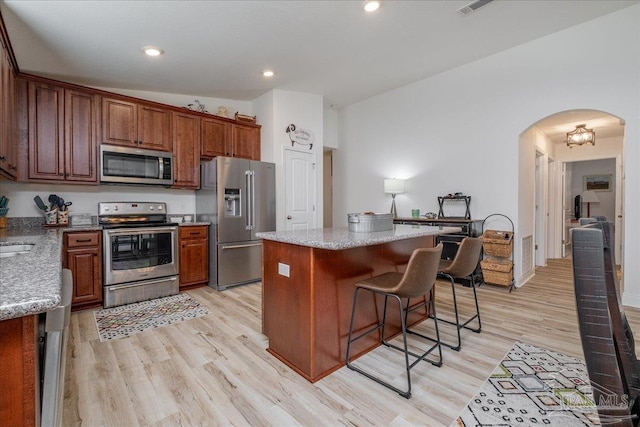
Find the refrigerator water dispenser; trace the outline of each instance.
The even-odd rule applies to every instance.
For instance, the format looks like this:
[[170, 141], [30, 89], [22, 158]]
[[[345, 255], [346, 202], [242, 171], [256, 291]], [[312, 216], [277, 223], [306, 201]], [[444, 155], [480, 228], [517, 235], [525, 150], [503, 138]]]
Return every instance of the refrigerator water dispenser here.
[[241, 217], [240, 194], [240, 189], [234, 188], [225, 188], [224, 193], [224, 217]]

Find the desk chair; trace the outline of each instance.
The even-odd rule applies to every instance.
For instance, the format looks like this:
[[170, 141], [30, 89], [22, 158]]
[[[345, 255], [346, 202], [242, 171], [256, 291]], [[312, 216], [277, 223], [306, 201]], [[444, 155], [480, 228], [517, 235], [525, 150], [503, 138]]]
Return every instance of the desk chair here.
[[[410, 369], [422, 360], [426, 360], [438, 367], [442, 364], [442, 356], [434, 300], [430, 297], [427, 308], [429, 313], [433, 313], [436, 335], [435, 340], [413, 331], [408, 331], [406, 325], [410, 298], [424, 297], [431, 292], [435, 282], [438, 266], [442, 251], [442, 243], [434, 248], [426, 248], [416, 249], [412, 254], [406, 269], [404, 273], [390, 272], [379, 275], [355, 284], [354, 297], [346, 355], [346, 364], [348, 368], [354, 370], [396, 392], [407, 399], [411, 397], [411, 382]], [[407, 390], [402, 390], [364, 370], [352, 364], [350, 358], [351, 344], [364, 337], [377, 330], [383, 345], [404, 352], [407, 381]], [[353, 338], [353, 328], [358, 296], [361, 291], [367, 291], [384, 296], [384, 305], [382, 322]], [[387, 315], [387, 304], [389, 296], [397, 300], [400, 316], [403, 343], [403, 347], [398, 347], [385, 340], [385, 326]], [[420, 355], [409, 350], [407, 346], [407, 337], [408, 333], [436, 342], [430, 348]], [[436, 349], [438, 350], [438, 361], [425, 358]], [[409, 364], [409, 354], [417, 359], [413, 363]], [[402, 299], [406, 299], [406, 310], [403, 306]]]
[[[455, 318], [455, 322], [440, 318], [437, 320], [450, 324], [455, 325], [457, 330], [457, 345], [449, 344], [442, 342], [442, 344], [458, 352], [461, 347], [461, 340], [460, 329], [465, 328], [477, 333], [481, 332], [481, 323], [479, 307], [476, 290], [475, 273], [480, 257], [482, 246], [482, 238], [477, 238], [467, 237], [462, 240], [453, 261], [441, 260], [438, 269], [438, 278], [444, 278], [450, 280], [452, 292]], [[461, 324], [457, 301], [455, 287], [455, 280], [461, 278], [469, 278], [475, 302], [476, 313]], [[478, 324], [477, 328], [473, 328], [467, 325], [475, 319], [477, 319]]]

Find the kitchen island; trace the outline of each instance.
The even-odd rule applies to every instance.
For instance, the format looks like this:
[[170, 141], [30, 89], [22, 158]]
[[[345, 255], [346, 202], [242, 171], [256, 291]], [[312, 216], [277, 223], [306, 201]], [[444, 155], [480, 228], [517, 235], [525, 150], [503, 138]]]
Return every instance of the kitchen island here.
[[[364, 233], [349, 232], [347, 228], [338, 228], [260, 233], [256, 236], [263, 239], [263, 332], [269, 339], [268, 351], [309, 381], [314, 382], [335, 371], [344, 365], [355, 283], [360, 280], [390, 271], [403, 272], [413, 251], [422, 247], [433, 247], [435, 235], [459, 232], [459, 227], [436, 227], [412, 225], [395, 225], [393, 230], [388, 231]], [[355, 334], [377, 323], [382, 318], [383, 300], [372, 295], [359, 299], [354, 329]], [[353, 344], [353, 354], [360, 356], [379, 345], [379, 340], [372, 333], [369, 338], [364, 338]], [[396, 306], [389, 307], [385, 336], [393, 336], [401, 330]], [[408, 325], [417, 324], [428, 317], [425, 309], [413, 311], [409, 316]], [[416, 305], [424, 300], [412, 300], [410, 305]]]
[[7, 391], [0, 395], [0, 417], [6, 425], [19, 425], [30, 426], [35, 425], [39, 415], [36, 402], [39, 391], [37, 366], [39, 362], [37, 358], [38, 349], [38, 314], [56, 308], [61, 303], [62, 267], [60, 261], [62, 246], [62, 231], [58, 229], [26, 228], [27, 229], [0, 230], [0, 242], [3, 247], [14, 247], [18, 245], [34, 245], [29, 252], [0, 258], [0, 361], [0, 389]]

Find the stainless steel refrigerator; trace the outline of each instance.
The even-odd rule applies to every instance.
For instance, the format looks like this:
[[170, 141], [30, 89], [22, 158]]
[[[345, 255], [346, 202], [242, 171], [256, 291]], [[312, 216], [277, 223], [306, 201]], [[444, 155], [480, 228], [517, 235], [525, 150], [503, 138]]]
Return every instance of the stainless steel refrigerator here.
[[209, 255], [210, 259], [210, 272], [209, 285], [220, 291], [228, 287], [260, 281], [262, 270], [262, 242], [254, 236], [256, 232], [275, 231], [276, 226], [275, 187], [275, 164], [244, 159], [225, 157], [217, 157], [212, 160], [201, 162], [201, 189], [196, 191], [196, 220], [211, 222]]

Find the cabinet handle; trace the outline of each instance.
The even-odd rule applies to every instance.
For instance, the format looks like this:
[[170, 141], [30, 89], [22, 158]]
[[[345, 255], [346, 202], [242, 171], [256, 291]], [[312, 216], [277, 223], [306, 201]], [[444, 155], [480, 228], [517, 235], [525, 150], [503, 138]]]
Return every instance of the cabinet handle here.
[[7, 158], [4, 156], [0, 156], [0, 161], [7, 161], [5, 159]]
[[9, 164], [9, 169], [12, 170], [17, 170], [17, 166], [12, 166], [14, 165]]
[[76, 242], [79, 243], [91, 242], [93, 240], [91, 239], [77, 239]]

